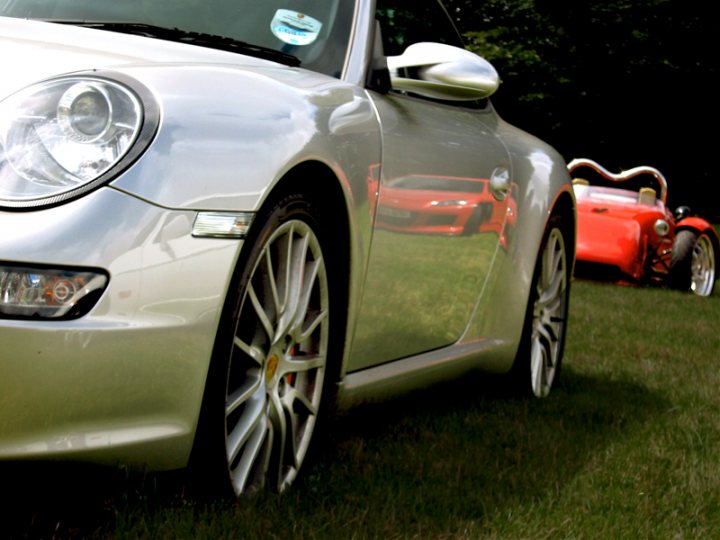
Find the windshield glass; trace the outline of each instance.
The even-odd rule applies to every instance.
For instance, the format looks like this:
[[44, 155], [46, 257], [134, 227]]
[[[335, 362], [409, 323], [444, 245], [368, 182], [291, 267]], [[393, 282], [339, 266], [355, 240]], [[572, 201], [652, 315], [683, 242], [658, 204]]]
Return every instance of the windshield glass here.
[[338, 77], [341, 73], [348, 45], [353, 14], [354, 3], [346, 0], [176, 0], [172, 1], [138, 0], [0, 0], [0, 16], [61, 21], [121, 23], [131, 22], [221, 36], [287, 53], [299, 58], [304, 67]]

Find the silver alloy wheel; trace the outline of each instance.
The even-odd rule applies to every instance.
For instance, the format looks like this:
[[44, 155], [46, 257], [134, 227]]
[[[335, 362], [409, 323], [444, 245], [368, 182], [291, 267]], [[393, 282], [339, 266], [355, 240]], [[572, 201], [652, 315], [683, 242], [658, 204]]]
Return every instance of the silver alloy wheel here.
[[531, 390], [536, 397], [546, 397], [550, 392], [562, 352], [562, 344], [567, 316], [568, 259], [562, 232], [557, 228], [553, 228], [548, 236], [540, 261], [541, 266], [536, 285], [536, 295], [533, 309], [530, 368], [531, 374]]
[[312, 228], [304, 221], [296, 219], [281, 223], [261, 248], [241, 297], [227, 375], [225, 418], [225, 445], [230, 476], [236, 494], [250, 494], [261, 488], [267, 479], [276, 491], [284, 491], [295, 478], [308, 450], [319, 410], [328, 350], [329, 295], [326, 268], [320, 244]]
[[713, 244], [711, 239], [708, 235], [703, 233], [698, 238], [693, 248], [691, 264], [691, 283], [690, 287], [694, 294], [701, 296], [709, 296], [713, 291], [716, 273], [715, 252]]

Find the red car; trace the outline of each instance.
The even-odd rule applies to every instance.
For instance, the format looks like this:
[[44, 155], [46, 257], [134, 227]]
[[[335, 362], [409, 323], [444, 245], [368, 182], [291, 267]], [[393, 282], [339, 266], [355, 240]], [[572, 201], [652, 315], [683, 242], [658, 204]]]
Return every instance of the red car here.
[[568, 164], [577, 201], [578, 219], [576, 274], [583, 276], [634, 284], [663, 283], [682, 290], [689, 290], [700, 296], [711, 296], [718, 273], [716, 259], [720, 249], [718, 235], [711, 224], [700, 217], [692, 216], [688, 207], [680, 205], [673, 214], [666, 206], [667, 184], [665, 177], [654, 167], [640, 166], [615, 175], [590, 159], [575, 159]]
[[427, 175], [411, 175], [390, 180], [384, 188], [384, 196], [377, 206], [377, 221], [378, 227], [396, 231], [424, 234], [465, 235], [491, 231], [501, 235], [508, 216], [512, 222], [513, 210], [508, 205], [514, 206], [514, 201], [504, 202], [496, 200], [489, 189], [489, 180], [480, 178], [446, 177]]

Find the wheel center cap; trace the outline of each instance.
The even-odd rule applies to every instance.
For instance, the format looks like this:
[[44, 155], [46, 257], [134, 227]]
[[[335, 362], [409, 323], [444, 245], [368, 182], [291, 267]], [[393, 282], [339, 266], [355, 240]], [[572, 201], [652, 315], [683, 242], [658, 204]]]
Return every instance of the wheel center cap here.
[[266, 383], [270, 383], [273, 379], [277, 371], [279, 363], [279, 359], [276, 354], [272, 354], [268, 359], [266, 365], [266, 371], [265, 375], [266, 379]]

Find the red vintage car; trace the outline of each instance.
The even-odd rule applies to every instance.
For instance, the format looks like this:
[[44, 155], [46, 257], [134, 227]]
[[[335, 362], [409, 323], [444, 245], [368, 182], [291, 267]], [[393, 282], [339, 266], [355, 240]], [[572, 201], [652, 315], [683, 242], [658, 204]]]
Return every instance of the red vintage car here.
[[662, 173], [653, 167], [641, 166], [616, 174], [611, 173], [594, 161], [582, 158], [573, 160], [568, 164], [577, 201], [578, 221], [576, 275], [631, 284], [660, 283], [682, 290], [689, 290], [700, 296], [711, 296], [718, 274], [717, 255], [720, 251], [720, 242], [713, 226], [705, 219], [692, 215], [688, 207], [680, 206], [673, 213], [666, 207], [667, 182]]

